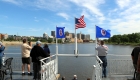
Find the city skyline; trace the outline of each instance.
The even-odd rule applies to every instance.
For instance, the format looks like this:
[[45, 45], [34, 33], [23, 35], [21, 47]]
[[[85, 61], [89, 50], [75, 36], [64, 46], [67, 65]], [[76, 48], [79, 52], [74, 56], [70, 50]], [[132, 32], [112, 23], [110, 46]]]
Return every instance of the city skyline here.
[[[45, 35], [44, 34], [50, 36], [53, 36], [55, 39], [56, 34], [55, 31], [50, 31], [50, 32], [52, 34], [48, 35], [46, 32], [42, 33], [44, 35], [39, 36], [33, 36], [36, 37], [43, 37]], [[9, 34], [5, 33], [7, 34], [3, 33], [0, 33], [1, 34], [7, 35], [10, 36], [23, 36], [24, 37], [26, 35], [13, 34]], [[80, 33], [76, 33], [77, 35], [80, 34], [82, 35], [80, 36], [85, 35], [91, 35], [89, 34], [85, 34], [81, 32]], [[68, 34], [73, 34], [75, 37], [75, 33], [71, 33], [71, 32], [66, 31], [64, 32], [66, 36], [66, 32], [68, 32]], [[31, 37], [30, 35], [29, 37]], [[74, 36], [73, 38], [75, 38]]]
[[56, 30], [56, 26], [61, 27], [65, 27], [65, 31], [68, 31], [74, 33], [75, 29], [75, 23], [74, 18], [80, 18], [83, 14], [84, 16], [84, 20], [86, 24], [85, 28], [76, 29], [77, 33], [82, 32], [86, 34], [90, 34], [92, 39], [95, 39], [95, 25], [96, 25], [105, 29], [107, 29], [111, 30], [111, 36], [119, 34], [129, 34], [139, 32], [140, 24], [140, 16], [139, 18], [140, 12], [140, 1], [138, 0], [87, 0], [58, 0], [54, 1], [50, 0], [0, 0], [0, 25], [1, 31], [0, 33], [7, 34], [19, 35], [24, 36], [42, 36], [42, 33], [46, 32], [49, 36], [50, 35], [52, 34], [48, 31], [54, 31]]

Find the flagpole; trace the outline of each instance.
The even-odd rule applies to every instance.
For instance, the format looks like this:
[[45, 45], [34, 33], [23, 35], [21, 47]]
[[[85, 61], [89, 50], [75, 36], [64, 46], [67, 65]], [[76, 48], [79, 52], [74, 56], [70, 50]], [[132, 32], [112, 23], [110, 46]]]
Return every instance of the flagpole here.
[[96, 33], [96, 24], [95, 27], [95, 40], [96, 46], [97, 48], [97, 44]]
[[77, 40], [76, 29], [76, 25], [75, 27], [75, 55], [77, 55]]
[[[58, 73], [58, 48], [57, 35], [57, 30], [56, 31], [56, 73]], [[57, 26], [55, 27], [57, 28]]]
[[[95, 26], [95, 47], [97, 47], [97, 43], [96, 34], [96, 24]], [[98, 54], [96, 50], [95, 51], [96, 56]]]

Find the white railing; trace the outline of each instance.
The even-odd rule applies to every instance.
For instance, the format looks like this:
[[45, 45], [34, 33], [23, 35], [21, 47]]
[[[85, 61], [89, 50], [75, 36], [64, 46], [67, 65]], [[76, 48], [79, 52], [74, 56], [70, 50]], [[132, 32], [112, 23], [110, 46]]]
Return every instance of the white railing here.
[[94, 80], [102, 80], [102, 63], [103, 63], [99, 57], [97, 55], [96, 58], [96, 63], [95, 68], [95, 72], [93, 72], [93, 77], [95, 73], [95, 79], [91, 79]]
[[[39, 61], [41, 61], [41, 80], [58, 80], [56, 74], [57, 76], [57, 65], [55, 56], [57, 55], [53, 55], [50, 57], [45, 58]], [[53, 58], [54, 58], [54, 59], [53, 60]]]

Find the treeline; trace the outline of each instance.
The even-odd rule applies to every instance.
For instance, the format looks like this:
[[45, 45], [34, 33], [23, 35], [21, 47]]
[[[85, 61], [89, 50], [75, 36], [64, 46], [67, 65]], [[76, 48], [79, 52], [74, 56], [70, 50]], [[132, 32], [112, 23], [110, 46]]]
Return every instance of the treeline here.
[[107, 40], [105, 40], [106, 42], [111, 43], [122, 44], [120, 43], [124, 44], [128, 44], [135, 43], [140, 44], [140, 33], [133, 33], [131, 34], [117, 35], [113, 35], [112, 37]]
[[[56, 39], [51, 38], [45, 39], [47, 38], [35, 38], [33, 39], [29, 38], [25, 38], [29, 41], [35, 42], [39, 40], [42, 42], [52, 43], [56, 43]], [[16, 39], [9, 37], [11, 38], [4, 39], [4, 41], [11, 41], [9, 42], [16, 41], [20, 41], [20, 42], [24, 39], [20, 38], [22, 39]], [[58, 44], [59, 43], [62, 43], [62, 39], [57, 39]]]

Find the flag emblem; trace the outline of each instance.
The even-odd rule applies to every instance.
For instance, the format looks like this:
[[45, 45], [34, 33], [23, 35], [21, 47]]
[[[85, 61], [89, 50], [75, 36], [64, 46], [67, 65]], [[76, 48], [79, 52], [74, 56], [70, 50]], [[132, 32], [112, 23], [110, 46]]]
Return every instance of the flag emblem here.
[[59, 29], [59, 35], [62, 36], [63, 34], [62, 29]]
[[103, 29], [101, 29], [101, 33], [104, 37], [106, 35], [106, 31]]

